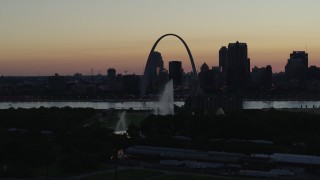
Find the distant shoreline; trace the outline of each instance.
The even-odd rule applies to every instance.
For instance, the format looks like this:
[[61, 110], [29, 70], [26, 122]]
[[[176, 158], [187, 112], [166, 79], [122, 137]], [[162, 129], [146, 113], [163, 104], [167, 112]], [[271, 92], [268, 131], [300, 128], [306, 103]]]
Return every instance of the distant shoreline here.
[[320, 101], [320, 98], [264, 98], [254, 99], [248, 98], [244, 98], [243, 101]]
[[[112, 103], [131, 102], [152, 102], [159, 101], [156, 99], [48, 99], [39, 99], [29, 98], [9, 99], [1, 99], [0, 97], [0, 102], [105, 102]], [[256, 99], [245, 98], [241, 100], [244, 102], [270, 102], [279, 101], [277, 102], [284, 101], [310, 101], [308, 102], [316, 101], [320, 101], [320, 98], [310, 99], [312, 98], [300, 98], [294, 99], [288, 98], [278, 99], [266, 99], [268, 98]], [[183, 102], [186, 100], [182, 99], [175, 99], [175, 102]]]

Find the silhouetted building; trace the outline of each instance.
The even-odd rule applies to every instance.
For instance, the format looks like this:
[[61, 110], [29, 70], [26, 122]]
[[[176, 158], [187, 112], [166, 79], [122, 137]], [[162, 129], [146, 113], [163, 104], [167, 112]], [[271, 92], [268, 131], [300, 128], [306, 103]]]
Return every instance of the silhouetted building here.
[[200, 73], [198, 74], [199, 78], [199, 81], [201, 89], [205, 91], [207, 93], [211, 93], [213, 91], [215, 83], [215, 75], [214, 71], [209, 69], [209, 66], [205, 63], [201, 66], [200, 70], [201, 69]]
[[150, 62], [152, 63], [150, 67], [149, 68], [150, 71], [149, 71], [152, 78], [156, 79], [160, 71], [160, 69], [163, 69], [164, 67], [163, 60], [161, 54], [161, 53], [155, 51], [151, 56], [152, 61]]
[[228, 48], [227, 72], [227, 85], [232, 87], [236, 89], [244, 87], [247, 85], [250, 79], [250, 60], [248, 57], [247, 43], [239, 43], [238, 41], [235, 43], [229, 43]]
[[147, 83], [146, 81], [148, 89], [152, 91], [157, 90], [159, 86], [159, 80], [158, 80], [160, 72], [164, 70], [163, 62], [162, 58], [161, 53], [155, 51], [155, 52], [152, 53], [149, 60], [147, 61], [146, 68], [147, 78], [148, 76]]
[[255, 65], [252, 69], [251, 75], [251, 79], [252, 83], [256, 85], [256, 84], [260, 84], [261, 82], [261, 78], [265, 68], [259, 68], [256, 66]]
[[223, 46], [222, 46], [219, 51], [219, 67], [221, 68], [221, 72], [224, 73], [226, 72], [227, 65], [228, 55], [228, 51], [227, 47]]
[[173, 83], [176, 84], [180, 84], [182, 83], [183, 75], [182, 62], [180, 61], [170, 61], [169, 64], [169, 79], [173, 79]]
[[277, 72], [279, 73], [274, 73], [273, 76], [273, 82], [276, 87], [282, 87], [286, 86], [287, 82], [286, 84], [285, 75], [285, 73], [283, 72]]
[[268, 65], [265, 67], [259, 68], [255, 66], [256, 67], [252, 68], [251, 77], [251, 82], [255, 85], [261, 87], [270, 88], [272, 85], [272, 67], [269, 65]]
[[286, 79], [289, 80], [300, 80], [298, 81], [306, 80], [308, 68], [308, 53], [305, 53], [305, 51], [292, 51], [294, 52], [290, 54], [290, 59], [288, 59], [288, 61], [285, 67], [285, 71]]
[[123, 92], [127, 94], [131, 94], [132, 96], [132, 94], [136, 95], [139, 94], [140, 90], [139, 92], [139, 86], [138, 86], [140, 82], [140, 77], [137, 75], [134, 74], [130, 75], [126, 75], [122, 76], [123, 88]]
[[271, 87], [273, 83], [272, 74], [273, 74], [271, 65], [267, 65], [265, 69], [265, 76], [263, 80], [263, 86], [267, 87]]
[[219, 66], [213, 66], [211, 72], [212, 70], [212, 72], [214, 75], [214, 84], [215, 88], [220, 89], [221, 91], [221, 86], [222, 88], [225, 84], [225, 74], [222, 73], [222, 68]]
[[308, 70], [308, 79], [311, 80], [320, 80], [320, 68], [315, 66], [310, 66]]
[[66, 78], [64, 76], [60, 76], [60, 75], [56, 73], [54, 76], [52, 76], [48, 77], [48, 84], [49, 90], [52, 96], [53, 95], [59, 95], [63, 94], [66, 87]]
[[116, 70], [113, 68], [109, 68], [107, 71], [107, 90], [109, 90], [113, 91], [117, 89], [117, 84], [116, 86], [117, 82], [116, 75]]
[[221, 67], [217, 66], [213, 66], [212, 69], [212, 71], [216, 74], [220, 74], [222, 71]]
[[116, 78], [116, 70], [113, 68], [109, 68], [107, 71], [107, 75], [108, 79], [111, 79]]
[[80, 73], [75, 73], [74, 76], [74, 78], [77, 83], [81, 81], [82, 79], [82, 74]]
[[159, 85], [160, 87], [164, 87], [165, 85], [169, 80], [169, 75], [168, 70], [164, 69], [162, 69], [159, 73], [158, 79]]
[[209, 71], [209, 67], [206, 63], [202, 63], [204, 64], [200, 67], [200, 71], [203, 72]]

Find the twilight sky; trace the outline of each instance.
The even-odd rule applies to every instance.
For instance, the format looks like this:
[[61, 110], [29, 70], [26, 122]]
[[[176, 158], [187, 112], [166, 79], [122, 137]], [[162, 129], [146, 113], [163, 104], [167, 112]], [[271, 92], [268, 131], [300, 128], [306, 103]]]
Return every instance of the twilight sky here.
[[[320, 66], [320, 0], [314, 0], [157, 0], [50, 0], [0, 0], [0, 74], [7, 75], [51, 75], [57, 72], [64, 75], [79, 72], [88, 75], [93, 67], [95, 73], [106, 74], [106, 69], [112, 67], [116, 68], [118, 73], [122, 73], [126, 70], [130, 73], [142, 73], [149, 52], [154, 42], [162, 35], [168, 33], [175, 33], [181, 36], [188, 44], [196, 62], [197, 70], [204, 61], [210, 66], [218, 66], [218, 50], [222, 46], [234, 41], [246, 42], [251, 60], [251, 67], [272, 65], [274, 71], [283, 71], [290, 53], [294, 50], [308, 50], [309, 56], [309, 64]], [[185, 71], [189, 71], [191, 66], [185, 49], [178, 39], [169, 37], [162, 40], [156, 50], [161, 53], [166, 65], [171, 60], [182, 60]]]

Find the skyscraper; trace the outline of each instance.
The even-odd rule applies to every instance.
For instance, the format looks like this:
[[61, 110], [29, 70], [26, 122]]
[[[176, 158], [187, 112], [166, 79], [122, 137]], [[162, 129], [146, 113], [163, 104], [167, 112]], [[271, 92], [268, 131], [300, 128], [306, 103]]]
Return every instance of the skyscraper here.
[[159, 85], [159, 80], [158, 80], [160, 72], [164, 70], [163, 61], [161, 54], [161, 53], [154, 51], [156, 52], [153, 52], [147, 62], [146, 67], [146, 73], [148, 78], [144, 80], [147, 81], [142, 83], [146, 83], [148, 88], [152, 91], [157, 89]]
[[116, 70], [113, 68], [109, 68], [107, 71], [107, 89], [110, 90], [115, 90], [117, 89], [116, 84], [117, 83], [116, 78]]
[[226, 46], [222, 46], [219, 51], [219, 67], [221, 68], [221, 72], [223, 73], [227, 72], [226, 71], [228, 56], [228, 50]]
[[201, 71], [200, 72], [198, 75], [199, 77], [199, 81], [201, 89], [205, 91], [204, 92], [209, 94], [213, 93], [215, 89], [217, 84], [218, 84], [220, 80], [219, 80], [218, 76], [220, 73], [220, 68], [218, 67], [212, 67], [212, 69], [211, 70], [207, 64], [208, 63], [203, 63], [201, 67], [200, 68]]
[[271, 65], [267, 65], [265, 71], [265, 76], [263, 80], [263, 86], [266, 87], [271, 87], [273, 82], [272, 75], [272, 69]]
[[113, 68], [109, 68], [107, 71], [107, 75], [108, 79], [115, 79], [116, 77], [116, 70]]
[[205, 63], [204, 62], [200, 69], [201, 71], [202, 72], [209, 71], [209, 66]]
[[228, 86], [231, 86], [237, 89], [246, 86], [250, 79], [250, 60], [248, 57], [247, 43], [239, 43], [238, 41], [235, 43], [229, 43], [228, 48], [227, 69], [227, 82]]
[[286, 79], [289, 80], [304, 80], [307, 78], [308, 64], [308, 53], [307, 53], [304, 51], [293, 51], [293, 53], [291, 53], [287, 63], [285, 67], [285, 71]]
[[253, 85], [266, 88], [271, 88], [272, 86], [272, 81], [273, 83], [272, 76], [272, 67], [269, 65], [268, 65], [265, 67], [259, 68], [255, 66], [256, 67], [252, 68], [251, 77], [251, 81]]
[[151, 54], [150, 61], [147, 62], [147, 67], [149, 75], [150, 80], [158, 79], [157, 78], [157, 77], [161, 69], [163, 69], [163, 60], [161, 55], [162, 54], [156, 51]]
[[182, 62], [180, 61], [170, 61], [169, 64], [169, 79], [173, 79], [174, 84], [178, 84], [182, 83], [183, 75]]

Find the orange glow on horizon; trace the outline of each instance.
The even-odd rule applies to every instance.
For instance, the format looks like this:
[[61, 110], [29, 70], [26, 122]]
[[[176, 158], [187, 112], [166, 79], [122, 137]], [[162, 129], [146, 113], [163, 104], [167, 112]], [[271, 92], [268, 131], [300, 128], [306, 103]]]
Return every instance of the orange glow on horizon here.
[[[221, 46], [226, 46], [230, 43], [238, 41], [247, 43], [251, 67], [272, 65], [274, 72], [283, 71], [290, 53], [295, 50], [306, 50], [308, 45], [309, 64], [320, 66], [320, 26], [319, 11], [320, 1], [310, 0], [299, 1], [285, 0], [273, 0], [258, 2], [254, 0], [238, 1], [202, 0], [201, 3], [194, 1], [185, 2], [164, 0], [151, 2], [144, 0], [138, 2], [106, 1], [97, 0], [87, 1], [68, 1], [58, 0], [52, 1], [30, 0], [26, 1], [12, 0], [0, 1], [1, 22], [0, 35], [0, 74], [9, 75], [32, 75], [73, 74], [77, 72], [90, 75], [92, 67], [98, 73], [106, 74], [106, 70], [111, 67], [116, 68], [118, 73], [122, 73], [127, 70], [131, 73], [141, 74], [145, 65], [150, 50], [154, 42], [162, 35], [168, 33], [175, 33], [182, 37], [190, 48], [195, 60], [197, 69], [205, 62], [210, 66], [218, 66], [218, 52]], [[178, 39], [171, 37], [162, 40], [156, 50], [162, 54], [166, 67], [170, 60], [181, 60], [186, 73], [192, 69], [185, 49]]]

